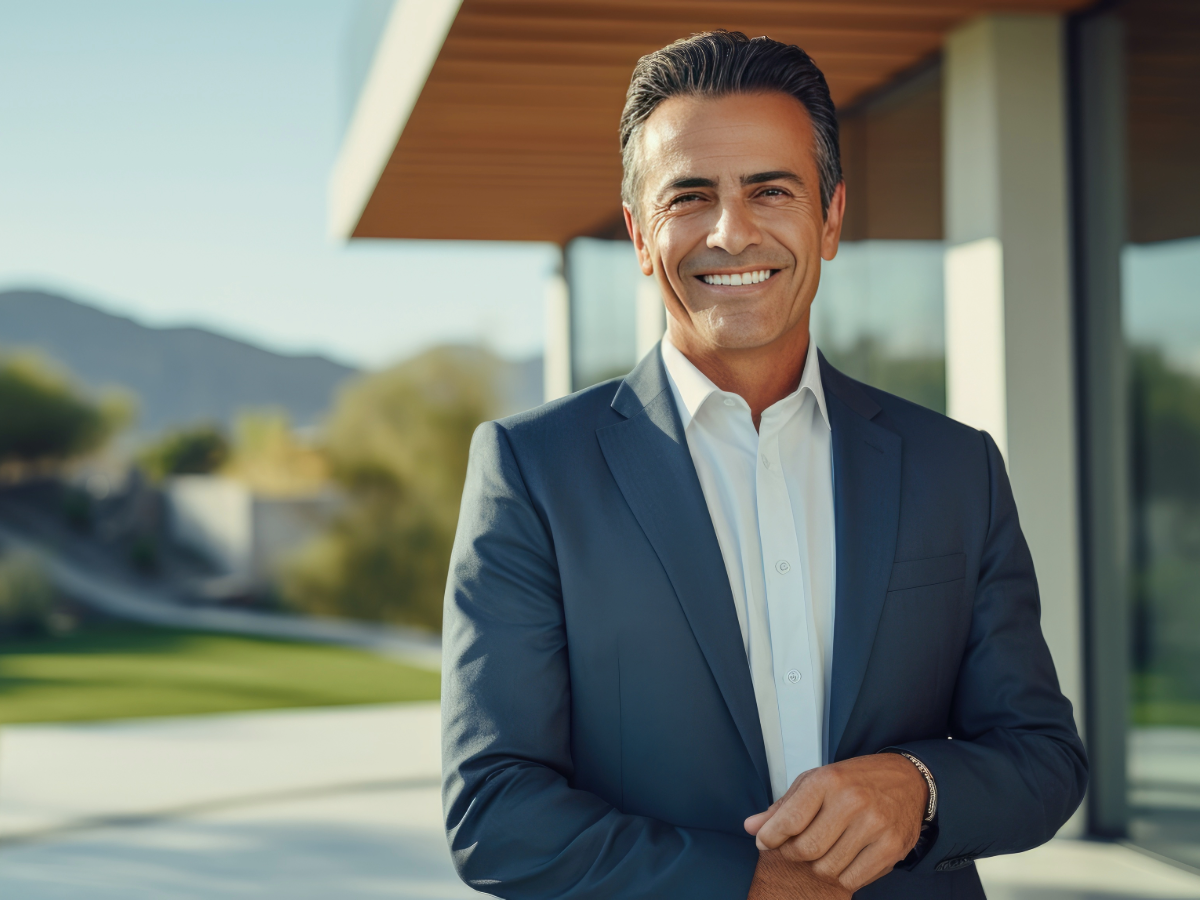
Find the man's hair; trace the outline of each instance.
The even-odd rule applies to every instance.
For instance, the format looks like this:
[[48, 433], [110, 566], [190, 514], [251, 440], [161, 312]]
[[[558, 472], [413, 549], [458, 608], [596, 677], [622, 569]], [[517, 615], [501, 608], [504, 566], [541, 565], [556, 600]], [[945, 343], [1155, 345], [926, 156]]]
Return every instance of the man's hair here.
[[682, 39], [641, 58], [634, 69], [620, 123], [620, 143], [623, 163], [622, 200], [637, 213], [641, 188], [640, 142], [644, 124], [660, 103], [674, 96], [720, 97], [735, 94], [778, 92], [792, 96], [804, 106], [812, 122], [822, 210], [825, 214], [836, 186], [842, 179], [837, 118], [825, 77], [803, 49], [764, 37], [749, 38], [741, 32], [717, 30]]

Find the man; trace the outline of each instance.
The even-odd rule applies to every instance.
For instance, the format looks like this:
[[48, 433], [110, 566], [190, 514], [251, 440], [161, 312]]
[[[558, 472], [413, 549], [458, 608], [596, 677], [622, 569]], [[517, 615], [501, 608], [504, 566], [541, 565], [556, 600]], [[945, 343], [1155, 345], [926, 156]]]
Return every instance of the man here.
[[1086, 758], [1040, 631], [1037, 586], [1000, 454], [989, 436], [845, 377], [827, 364], [809, 339], [809, 319], [822, 261], [836, 254], [845, 201], [833, 107], [823, 76], [802, 50], [765, 39], [718, 31], [678, 42], [639, 61], [621, 123], [626, 221], [643, 270], [660, 286], [668, 314], [668, 336], [631, 374], [502, 422], [484, 424], [475, 435], [446, 600], [443, 693], [444, 802], [449, 840], [460, 876], [481, 891], [512, 898], [959, 898], [984, 897], [973, 859], [1025, 849], [1049, 839], [1079, 804], [1086, 781]]

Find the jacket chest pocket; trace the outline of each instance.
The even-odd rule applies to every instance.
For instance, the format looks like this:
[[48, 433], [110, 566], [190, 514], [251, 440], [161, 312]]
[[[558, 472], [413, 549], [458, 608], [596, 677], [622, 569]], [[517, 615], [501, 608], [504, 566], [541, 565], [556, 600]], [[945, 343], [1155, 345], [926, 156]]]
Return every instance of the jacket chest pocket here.
[[893, 563], [888, 592], [903, 591], [949, 583], [963, 579], [966, 573], [966, 560], [963, 552], [947, 555]]

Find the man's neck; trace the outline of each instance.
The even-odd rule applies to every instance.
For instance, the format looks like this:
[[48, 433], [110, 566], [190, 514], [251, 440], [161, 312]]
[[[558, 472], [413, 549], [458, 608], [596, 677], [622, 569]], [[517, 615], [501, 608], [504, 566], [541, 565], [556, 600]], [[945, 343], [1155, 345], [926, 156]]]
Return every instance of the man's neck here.
[[751, 349], [729, 349], [704, 346], [676, 329], [671, 329], [670, 340], [680, 352], [721, 390], [740, 395], [750, 407], [756, 430], [765, 410], [797, 389], [804, 370], [810, 337], [808, 325], [806, 320], [769, 345]]

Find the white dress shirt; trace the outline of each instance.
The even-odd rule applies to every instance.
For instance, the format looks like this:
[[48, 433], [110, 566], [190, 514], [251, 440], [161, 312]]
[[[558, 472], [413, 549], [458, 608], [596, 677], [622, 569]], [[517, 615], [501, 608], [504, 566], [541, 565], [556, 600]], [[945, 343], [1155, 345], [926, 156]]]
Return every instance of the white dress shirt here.
[[825, 761], [828, 697], [833, 651], [835, 548], [831, 433], [815, 346], [811, 340], [798, 390], [766, 409], [756, 432], [748, 404], [739, 395], [721, 391], [665, 337], [661, 344], [664, 364], [726, 567], [753, 682], [774, 798], [780, 798], [797, 776]]

